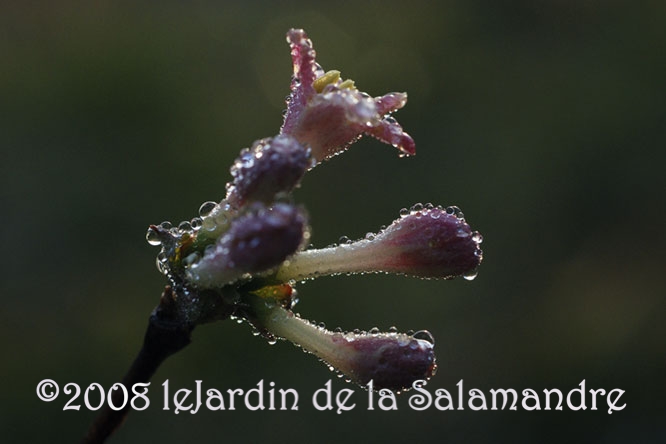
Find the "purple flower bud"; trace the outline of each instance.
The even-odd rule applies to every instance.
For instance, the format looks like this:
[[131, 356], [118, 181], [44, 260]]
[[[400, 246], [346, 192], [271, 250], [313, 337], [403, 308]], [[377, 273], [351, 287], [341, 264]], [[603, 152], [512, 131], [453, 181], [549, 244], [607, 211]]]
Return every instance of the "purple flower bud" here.
[[263, 139], [255, 142], [251, 149], [243, 150], [231, 170], [233, 180], [230, 186], [226, 200], [233, 206], [240, 207], [247, 202], [258, 201], [268, 204], [274, 200], [276, 194], [283, 192], [290, 192], [300, 181], [306, 170], [312, 166], [309, 150], [293, 138], [287, 135], [279, 135], [273, 138]]
[[268, 209], [258, 203], [246, 213], [233, 220], [229, 229], [215, 244], [207, 248], [202, 258], [190, 264], [186, 272], [190, 281], [200, 288], [212, 288], [224, 286], [240, 278], [243, 274], [262, 272], [277, 266], [300, 248], [304, 240], [308, 238], [306, 217], [300, 209], [288, 204], [279, 203]]
[[414, 210], [408, 215], [397, 220], [375, 238], [375, 244], [379, 257], [377, 263], [378, 268], [384, 271], [407, 274], [419, 277], [450, 278], [461, 275], [468, 275], [476, 270], [482, 259], [482, 252], [478, 246], [482, 239], [479, 233], [474, 232], [461, 216], [441, 209], [432, 209]]
[[411, 212], [405, 210], [405, 215], [394, 221], [389, 227], [377, 234], [369, 233], [364, 239], [330, 248], [304, 251], [295, 256], [277, 272], [276, 277], [279, 281], [299, 280], [322, 275], [342, 273], [375, 272], [388, 272], [426, 278], [451, 278], [462, 275], [470, 279], [476, 275], [476, 270], [482, 259], [482, 252], [479, 246], [483, 237], [477, 232], [473, 232], [460, 213], [450, 207], [450, 211], [439, 208], [425, 208], [418, 204]]
[[313, 157], [319, 162], [342, 152], [362, 135], [367, 134], [396, 147], [405, 155], [415, 154], [415, 145], [413, 140], [389, 114], [405, 106], [407, 98], [406, 93], [392, 93], [375, 98], [357, 90], [351, 80], [342, 80], [336, 70], [324, 73], [315, 61], [315, 52], [304, 30], [292, 30], [287, 35], [287, 40], [290, 44], [294, 71], [287, 111], [281, 133], [291, 135], [302, 143], [311, 147]]
[[362, 386], [372, 380], [375, 389], [385, 388], [398, 391], [411, 387], [413, 382], [420, 379], [429, 379], [436, 370], [434, 347], [434, 341], [429, 333], [423, 332], [413, 335], [398, 333], [383, 333], [375, 332], [352, 333], [332, 332], [320, 326], [316, 326], [281, 306], [263, 300], [253, 299], [257, 317], [254, 321], [258, 329], [288, 340], [317, 356], [330, 366]]
[[362, 385], [367, 384], [371, 379], [376, 389], [386, 388], [393, 390], [400, 390], [411, 387], [414, 381], [421, 379], [428, 379], [433, 375], [436, 368], [434, 349], [434, 343], [424, 339], [420, 339], [400, 333], [377, 333], [373, 334], [333, 333], [330, 340], [339, 347], [338, 353], [333, 357], [338, 361], [337, 368], [356, 382]]

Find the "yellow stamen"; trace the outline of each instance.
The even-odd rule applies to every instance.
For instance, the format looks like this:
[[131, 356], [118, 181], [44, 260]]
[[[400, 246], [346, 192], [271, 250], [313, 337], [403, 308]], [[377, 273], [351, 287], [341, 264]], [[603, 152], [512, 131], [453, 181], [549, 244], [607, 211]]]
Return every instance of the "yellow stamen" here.
[[338, 82], [340, 79], [340, 71], [334, 70], [330, 70], [320, 77], [314, 80], [313, 85], [314, 89], [320, 94], [326, 86]]

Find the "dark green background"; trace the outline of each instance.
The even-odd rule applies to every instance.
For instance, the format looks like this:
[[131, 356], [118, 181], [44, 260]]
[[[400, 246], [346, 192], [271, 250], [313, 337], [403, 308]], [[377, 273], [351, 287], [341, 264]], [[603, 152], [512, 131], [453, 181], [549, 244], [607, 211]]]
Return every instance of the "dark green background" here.
[[[249, 327], [229, 321], [197, 328], [192, 345], [166, 362], [154, 377], [149, 410], [133, 413], [111, 442], [362, 442], [654, 442], [665, 439], [665, 270], [666, 8], [663, 2], [549, 1], [464, 1], [432, 2], [150, 2], [133, 5], [114, 2], [9, 2], [0, 7], [0, 107], [2, 255], [0, 327], [2, 366], [0, 429], [3, 442], [77, 442], [95, 415], [88, 411], [62, 411], [66, 396], [47, 404], [36, 399], [35, 386], [42, 379], [108, 386], [120, 379], [139, 347], [149, 313], [157, 303], [164, 281], [153, 264], [157, 251], [143, 240], [148, 224], [192, 218], [203, 201], [222, 198], [230, 164], [243, 146], [278, 132], [292, 67], [284, 35], [291, 26], [308, 30], [325, 69], [339, 69], [373, 96], [395, 90], [409, 92], [409, 104], [395, 116], [416, 141], [418, 156], [401, 160], [394, 149], [367, 138], [307, 175], [295, 197], [310, 210], [314, 245], [325, 246], [344, 234], [355, 239], [396, 218], [400, 208], [419, 202], [461, 206], [472, 227], [483, 232], [485, 259], [476, 281], [427, 281], [385, 276], [323, 278], [299, 287], [301, 313], [331, 327], [429, 329], [437, 339], [439, 371], [428, 387], [452, 390], [461, 378], [469, 388], [573, 389], [585, 378], [588, 388], [623, 389], [626, 410], [609, 415], [602, 409], [578, 412], [411, 411], [403, 394], [397, 412], [366, 411], [365, 393], [337, 379], [324, 366], [287, 343], [272, 346], [250, 334]], [[194, 415], [161, 411], [161, 383], [168, 378], [173, 389], [193, 386], [196, 378], [206, 387], [250, 389], [261, 379], [301, 393], [299, 412], [202, 411]], [[356, 389], [357, 408], [343, 415], [314, 411], [309, 396], [332, 377], [336, 388]]]

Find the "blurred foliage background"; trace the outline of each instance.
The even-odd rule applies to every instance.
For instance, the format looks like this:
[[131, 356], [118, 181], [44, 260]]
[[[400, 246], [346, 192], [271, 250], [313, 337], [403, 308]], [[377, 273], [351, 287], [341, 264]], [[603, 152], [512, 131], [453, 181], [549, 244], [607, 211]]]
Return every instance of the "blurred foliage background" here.
[[[95, 412], [62, 411], [65, 395], [52, 403], [39, 402], [34, 389], [40, 380], [109, 386], [121, 378], [141, 344], [148, 315], [157, 302], [165, 281], [153, 265], [157, 251], [143, 240], [148, 224], [191, 219], [203, 201], [223, 198], [229, 167], [241, 148], [278, 132], [292, 68], [284, 34], [291, 26], [307, 29], [325, 69], [337, 69], [374, 96], [393, 90], [409, 91], [409, 104], [395, 116], [416, 141], [418, 156], [401, 160], [395, 151], [369, 138], [308, 174], [296, 196], [310, 210], [314, 245], [325, 246], [344, 234], [355, 239], [396, 218], [400, 209], [418, 202], [460, 206], [473, 228], [483, 232], [485, 259], [476, 281], [426, 281], [386, 276], [323, 278], [299, 287], [301, 314], [336, 328], [429, 329], [437, 339], [439, 371], [427, 388], [454, 391], [460, 378], [469, 388], [574, 389], [584, 378], [588, 388], [623, 389], [626, 409], [608, 416], [605, 408], [575, 412], [411, 411], [403, 394], [397, 412], [366, 411], [366, 393], [356, 388], [357, 407], [349, 413], [318, 412], [310, 404], [310, 395], [332, 377], [336, 390], [348, 387], [313, 358], [282, 342], [273, 347], [230, 320], [195, 329], [192, 345], [166, 362], [153, 379], [150, 409], [133, 413], [110, 442], [362, 442], [432, 441], [497, 442], [653, 442], [665, 439], [665, 271], [666, 9], [663, 2], [545, 1], [455, 1], [436, 2], [109, 2], [4, 2], [0, 8], [0, 107], [2, 254], [0, 333], [3, 349], [0, 430], [4, 442], [76, 442], [85, 432]], [[162, 382], [168, 378], [172, 388], [194, 388], [194, 379], [203, 380], [204, 388], [253, 388], [261, 379], [301, 393], [299, 412], [202, 411], [194, 415], [162, 411]]]

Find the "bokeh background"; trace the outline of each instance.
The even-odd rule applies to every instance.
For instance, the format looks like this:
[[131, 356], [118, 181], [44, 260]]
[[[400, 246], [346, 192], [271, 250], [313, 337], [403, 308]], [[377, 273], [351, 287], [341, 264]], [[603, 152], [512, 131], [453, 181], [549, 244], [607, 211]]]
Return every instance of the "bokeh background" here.
[[[242, 147], [278, 132], [292, 68], [284, 34], [292, 26], [308, 30], [325, 69], [339, 69], [370, 94], [408, 90], [410, 103], [395, 116], [417, 142], [418, 156], [401, 160], [393, 149], [368, 138], [307, 175], [295, 197], [309, 209], [315, 245], [324, 246], [345, 235], [355, 239], [396, 218], [400, 209], [418, 202], [460, 206], [473, 227], [483, 232], [485, 259], [476, 281], [425, 281], [392, 276], [326, 277], [299, 287], [301, 315], [344, 328], [429, 329], [437, 339], [439, 371], [427, 388], [454, 391], [461, 378], [466, 388], [573, 389], [585, 378], [588, 388], [623, 389], [627, 409], [610, 415], [602, 408], [577, 412], [411, 411], [403, 394], [397, 412], [366, 411], [366, 393], [337, 379], [324, 365], [285, 342], [272, 346], [250, 334], [249, 327], [229, 321], [196, 328], [191, 346], [167, 361], [153, 378], [150, 409], [133, 413], [110, 442], [442, 442], [663, 442], [665, 438], [666, 196], [666, 8], [663, 2], [547, 1], [457, 1], [436, 2], [109, 2], [3, 2], [0, 11], [0, 112], [2, 245], [0, 331], [2, 350], [0, 432], [3, 442], [77, 442], [96, 414], [88, 411], [63, 411], [65, 396], [49, 404], [37, 400], [34, 387], [44, 378], [86, 386], [95, 381], [107, 388], [121, 378], [140, 346], [148, 317], [165, 283], [153, 264], [157, 251], [143, 240], [148, 224], [192, 218], [203, 201], [222, 198], [230, 164]], [[209, 389], [252, 388], [261, 380], [301, 393], [299, 412], [202, 411], [194, 415], [162, 411], [161, 383], [168, 379], [172, 388], [193, 388], [197, 378]], [[345, 414], [315, 411], [309, 396], [331, 378], [335, 389], [354, 388], [357, 408]]]

